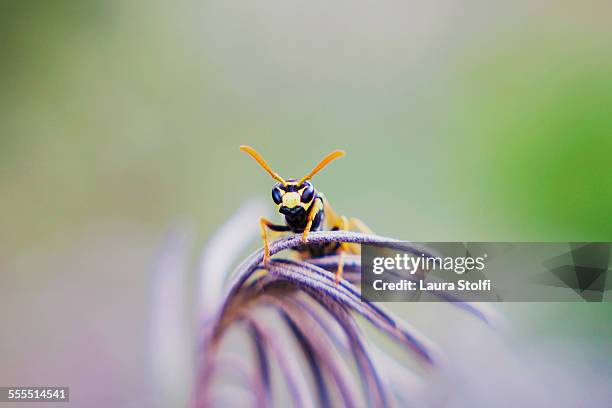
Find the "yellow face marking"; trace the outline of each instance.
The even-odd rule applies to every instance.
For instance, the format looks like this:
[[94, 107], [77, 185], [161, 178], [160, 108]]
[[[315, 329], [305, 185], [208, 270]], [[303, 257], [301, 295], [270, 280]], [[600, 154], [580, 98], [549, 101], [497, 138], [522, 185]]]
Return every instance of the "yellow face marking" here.
[[299, 193], [295, 192], [286, 192], [282, 197], [282, 205], [288, 208], [293, 208], [299, 205], [301, 201], [300, 202], [301, 199]]

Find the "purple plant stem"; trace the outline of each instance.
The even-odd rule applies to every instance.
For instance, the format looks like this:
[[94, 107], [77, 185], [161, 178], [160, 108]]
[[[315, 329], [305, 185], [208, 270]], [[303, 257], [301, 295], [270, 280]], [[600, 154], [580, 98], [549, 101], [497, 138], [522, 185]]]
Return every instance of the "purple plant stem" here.
[[[417, 383], [416, 374], [393, 358], [388, 356], [385, 352], [372, 344], [368, 348], [376, 363], [381, 363], [377, 365], [385, 368], [384, 373], [386, 377], [393, 380], [394, 392], [392, 395], [399, 394], [400, 391], [406, 391], [406, 381], [409, 379], [411, 395], [415, 394], [418, 386]], [[336, 325], [332, 325], [323, 313], [327, 313], [324, 308], [319, 307], [320, 311], [315, 308], [309, 298], [301, 299], [292, 298], [288, 300], [297, 305], [300, 309], [305, 311], [320, 326], [322, 331], [328, 335], [336, 347], [344, 353], [350, 350], [349, 346], [338, 331]], [[401, 402], [407, 404], [408, 400], [403, 398]], [[401, 387], [396, 387], [401, 384]]]
[[268, 352], [263, 334], [252, 320], [246, 318], [243, 314], [243, 318], [248, 322], [251, 333], [251, 337], [254, 348], [254, 353], [258, 370], [253, 376], [254, 395], [256, 395], [257, 407], [262, 408], [269, 407], [271, 404], [271, 385]]
[[[331, 314], [344, 330], [351, 346], [349, 348], [352, 352], [365, 390], [369, 391], [365, 397], [369, 400], [372, 406], [377, 407], [388, 407], [387, 387], [382, 382], [376, 369], [369, 358], [362, 340], [362, 336], [353, 318], [346, 308], [339, 304], [334, 305], [324, 304], [325, 309]], [[322, 297], [317, 300], [323, 303], [329, 302], [328, 298]]]
[[[461, 299], [447, 291], [429, 291], [434, 295], [450, 303], [453, 307], [457, 307], [469, 313], [490, 326], [496, 328], [504, 327], [503, 318], [492, 308], [485, 303], [481, 302], [468, 302]], [[359, 256], [352, 256], [352, 260], [347, 254], [348, 264], [345, 259], [345, 264], [344, 276], [351, 284], [360, 284], [360, 275], [361, 265]], [[327, 256], [329, 257], [311, 259], [307, 260], [307, 263], [319, 266], [328, 270], [336, 270], [338, 266], [339, 256]], [[429, 278], [435, 281], [442, 281], [433, 277]]]
[[322, 331], [326, 333], [338, 350], [346, 351], [348, 346], [342, 337], [342, 330], [337, 327], [337, 325], [333, 325], [326, 319], [327, 315], [325, 314], [324, 310], [320, 311], [315, 308], [322, 309], [318, 302], [308, 302], [307, 299], [294, 299], [287, 300], [294, 304], [308, 314], [312, 320], [316, 322], [320, 327]]
[[[320, 231], [309, 234], [308, 243], [317, 244], [336, 242], [367, 244], [393, 249], [396, 249], [416, 254], [425, 254], [425, 256], [433, 256], [431, 252], [422, 247], [390, 238], [348, 231]], [[263, 248], [252, 253], [236, 270], [235, 277], [229, 291], [228, 296], [237, 291], [253, 270], [257, 268], [263, 259]], [[270, 243], [270, 255], [289, 249], [304, 245], [299, 234], [293, 234]]]
[[267, 330], [264, 325], [259, 322], [251, 313], [245, 315], [245, 319], [247, 319], [253, 331], [257, 333], [257, 337], [261, 340], [263, 347], [269, 348], [276, 357], [276, 360], [287, 384], [288, 389], [292, 397], [295, 407], [299, 408], [313, 406], [308, 397], [308, 390], [305, 384], [299, 381], [300, 376], [297, 367], [291, 364], [292, 359], [285, 350], [285, 347], [277, 341], [276, 337]]
[[347, 407], [356, 407], [360, 405], [354, 399], [358, 392], [354, 384], [349, 381], [351, 377], [333, 352], [332, 344], [327, 334], [318, 328], [316, 324], [306, 327], [309, 317], [299, 309], [295, 305], [276, 298], [268, 297], [266, 301], [278, 307], [282, 317], [286, 322], [304, 351], [307, 358], [311, 358], [311, 367], [319, 392], [320, 406], [332, 406], [329, 398], [329, 394], [324, 378], [324, 372], [332, 377], [343, 400], [343, 405]]
[[331, 407], [331, 402], [328, 389], [321, 366], [320, 360], [313, 346], [304, 333], [300, 329], [288, 313], [281, 311], [281, 316], [286, 322], [290, 330], [295, 337], [299, 345], [312, 372], [319, 399], [319, 406], [324, 408]]
[[306, 289], [311, 289], [317, 292], [323, 292], [346, 305], [363, 316], [376, 327], [386, 333], [392, 338], [409, 347], [428, 364], [432, 364], [441, 359], [440, 352], [436, 350], [432, 343], [414, 329], [400, 325], [399, 321], [388, 312], [383, 310], [380, 306], [361, 301], [358, 291], [344, 279], [338, 284], [334, 284], [334, 275], [327, 271], [314, 265], [302, 264], [298, 265], [289, 261], [281, 261], [288, 266], [279, 268], [276, 262], [271, 263], [268, 267], [271, 272], [281, 275]]

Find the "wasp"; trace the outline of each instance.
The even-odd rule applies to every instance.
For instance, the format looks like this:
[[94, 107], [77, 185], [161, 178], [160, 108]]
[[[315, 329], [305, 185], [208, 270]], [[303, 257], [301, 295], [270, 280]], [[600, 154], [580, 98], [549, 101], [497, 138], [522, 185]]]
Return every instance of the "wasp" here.
[[304, 259], [336, 254], [340, 255], [338, 266], [335, 277], [337, 283], [342, 276], [345, 253], [354, 253], [358, 254], [360, 250], [358, 245], [345, 243], [313, 244], [308, 244], [308, 236], [311, 231], [328, 230], [354, 230], [362, 232], [371, 233], [371, 231], [361, 220], [338, 215], [334, 212], [324, 194], [316, 190], [310, 180], [331, 162], [344, 156], [345, 152], [341, 150], [335, 150], [328, 154], [307, 174], [299, 179], [285, 179], [275, 172], [255, 149], [249, 146], [243, 145], [239, 149], [251, 156], [277, 182], [272, 188], [271, 195], [279, 213], [284, 216], [285, 225], [276, 224], [262, 216], [259, 221], [264, 249], [264, 264], [268, 263], [270, 258], [268, 230], [279, 232], [291, 232], [301, 234], [302, 245], [293, 249], [301, 253]]

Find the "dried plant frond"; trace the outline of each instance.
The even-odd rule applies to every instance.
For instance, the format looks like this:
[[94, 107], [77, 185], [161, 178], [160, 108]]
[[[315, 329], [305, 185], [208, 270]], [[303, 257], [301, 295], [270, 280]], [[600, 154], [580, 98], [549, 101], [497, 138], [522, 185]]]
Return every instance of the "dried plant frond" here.
[[[400, 363], [389, 364], [390, 356], [365, 336], [361, 321], [365, 321], [414, 357], [414, 361], [426, 372], [442, 365], [444, 358], [437, 346], [425, 336], [382, 306], [361, 300], [359, 287], [360, 257], [345, 256], [344, 277], [338, 284], [334, 280], [334, 271], [338, 264], [338, 256], [301, 260], [273, 258], [268, 265], [263, 265], [263, 250], [258, 250], [246, 258], [235, 270], [228, 285], [224, 287], [222, 283], [226, 273], [202, 268], [203, 288], [211, 278], [211, 286], [204, 289], [209, 297], [202, 302], [202, 323], [194, 404], [198, 407], [215, 405], [220, 398], [215, 379], [224, 373], [218, 367], [225, 359], [221, 349], [230, 327], [242, 327], [252, 346], [252, 381], [247, 382], [249, 394], [257, 406], [271, 406], [275, 400], [273, 389], [273, 366], [277, 367], [284, 381], [286, 390], [294, 405], [299, 407], [344, 405], [350, 407], [368, 406], [385, 407], [407, 402], [411, 396], [405, 394], [418, 377], [413, 371]], [[314, 244], [340, 242], [374, 245], [419, 254], [431, 254], [426, 248], [380, 236], [344, 231], [324, 231], [310, 233], [309, 241]], [[299, 235], [291, 235], [270, 243], [271, 255], [303, 245]], [[494, 320], [494, 314], [480, 305], [452, 302], [489, 324]], [[225, 253], [223, 245], [218, 240], [212, 244], [217, 253], [208, 250], [202, 265], [227, 265], [228, 260], [206, 261], [207, 256], [232, 256], [236, 253]], [[235, 231], [228, 230], [217, 235], [231, 246], [246, 239]], [[251, 213], [255, 207], [248, 207], [229, 221], [234, 228], [244, 219], [240, 213]], [[401, 386], [387, 378], [387, 374], [406, 379]], [[262, 317], [261, 311], [273, 312], [277, 325], [269, 314]], [[242, 347], [239, 354], [244, 355]]]

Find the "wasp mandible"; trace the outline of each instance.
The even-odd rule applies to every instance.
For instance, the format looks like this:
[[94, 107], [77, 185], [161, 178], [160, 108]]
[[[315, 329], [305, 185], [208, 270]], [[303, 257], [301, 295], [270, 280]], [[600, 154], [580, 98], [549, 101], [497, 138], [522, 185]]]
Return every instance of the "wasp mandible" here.
[[312, 185], [311, 178], [333, 161], [345, 155], [343, 150], [335, 150], [327, 155], [307, 174], [299, 179], [284, 179], [272, 169], [259, 153], [250, 146], [242, 145], [239, 149], [248, 154], [277, 181], [272, 190], [272, 198], [279, 212], [284, 215], [285, 225], [278, 225], [263, 217], [260, 218], [261, 235], [264, 247], [264, 264], [268, 263], [270, 259], [269, 244], [267, 230], [282, 232], [302, 233], [301, 239], [304, 245], [293, 249], [301, 253], [304, 258], [325, 256], [338, 253], [340, 257], [335, 277], [337, 283], [343, 273], [344, 253], [360, 253], [359, 245], [344, 243], [316, 244], [308, 244], [308, 236], [311, 231], [328, 230], [354, 230], [371, 233], [370, 229], [359, 219], [340, 216], [334, 212], [325, 196]]

